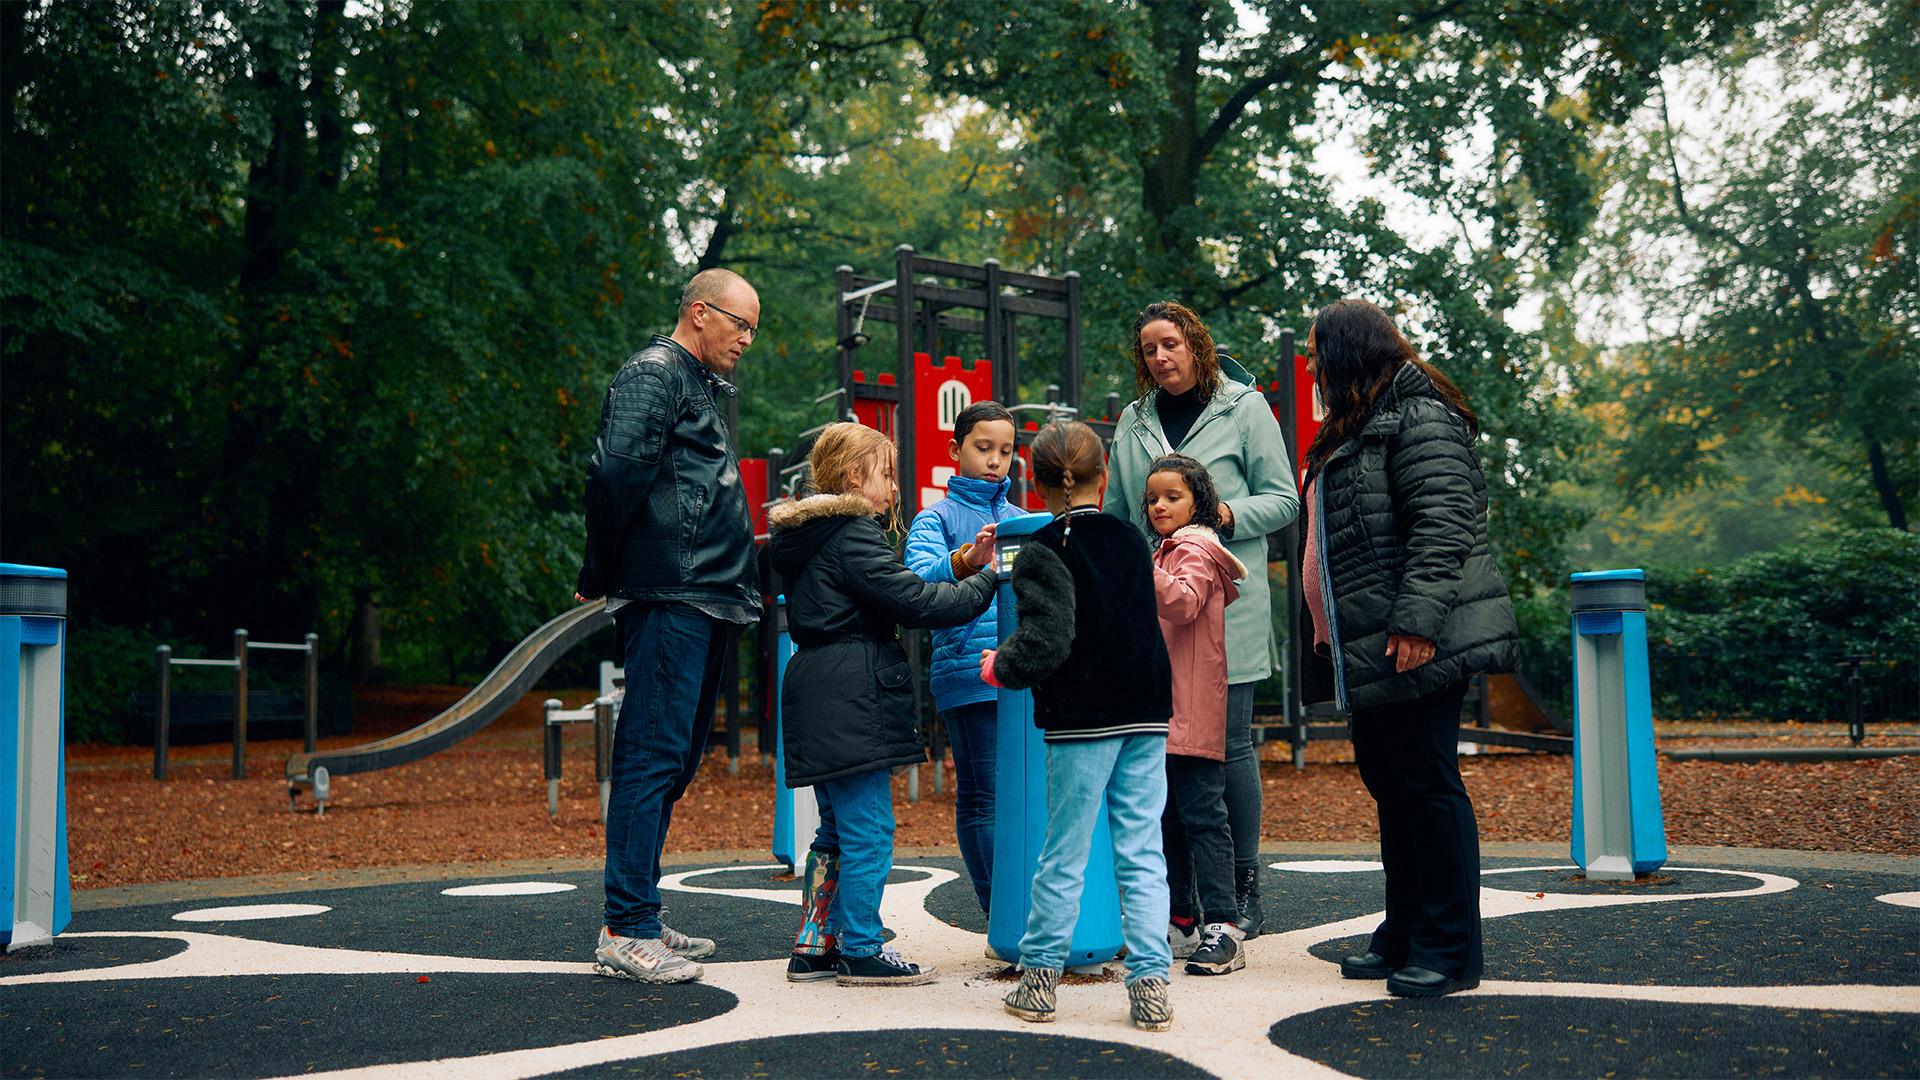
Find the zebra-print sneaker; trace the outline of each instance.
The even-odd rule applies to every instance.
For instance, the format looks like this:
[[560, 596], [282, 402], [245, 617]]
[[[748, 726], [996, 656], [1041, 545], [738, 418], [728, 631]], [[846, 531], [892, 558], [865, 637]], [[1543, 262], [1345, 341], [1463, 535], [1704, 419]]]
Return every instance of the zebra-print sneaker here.
[[1047, 968], [1022, 968], [1020, 983], [1004, 998], [1006, 1012], [1014, 1016], [1032, 1022], [1051, 1022], [1055, 1020], [1056, 1008], [1056, 991], [1063, 970]]
[[1137, 1028], [1148, 1031], [1165, 1031], [1171, 1027], [1172, 1011], [1169, 998], [1167, 980], [1155, 977], [1146, 977], [1128, 985], [1131, 1021]]

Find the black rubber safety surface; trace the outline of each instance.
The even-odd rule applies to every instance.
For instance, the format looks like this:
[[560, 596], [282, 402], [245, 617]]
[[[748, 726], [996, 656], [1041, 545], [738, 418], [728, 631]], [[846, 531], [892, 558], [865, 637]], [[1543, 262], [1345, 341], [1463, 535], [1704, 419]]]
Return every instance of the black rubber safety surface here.
[[[1679, 986], [1821, 984], [1920, 985], [1920, 910], [1876, 902], [1876, 895], [1913, 889], [1913, 878], [1861, 873], [1824, 872], [1787, 893], [1517, 914], [1484, 922], [1485, 979]], [[1485, 875], [1482, 885], [1515, 891], [1640, 896], [1742, 891], [1760, 883], [1751, 877], [1680, 870], [1658, 874], [1670, 880], [1643, 885], [1574, 881], [1572, 871]], [[1367, 937], [1355, 936], [1317, 944], [1310, 951], [1329, 962], [1366, 950]]]
[[1213, 1075], [1162, 1051], [1078, 1038], [973, 1030], [948, 1029], [832, 1033], [721, 1044], [690, 1051], [645, 1057], [552, 1074], [556, 1078], [679, 1077], [719, 1078], [896, 1076], [972, 1077], [1127, 1078], [1204, 1078]]
[[4, 1030], [3, 1073], [8, 1076], [91, 1077], [259, 1077], [525, 1049], [650, 1031], [711, 1018], [735, 1007], [733, 994], [696, 983], [660, 987], [606, 978], [478, 973], [382, 973], [363, 975], [240, 976], [7, 986], [0, 994], [0, 1030]]
[[1911, 1015], [1609, 1000], [1514, 997], [1456, 996], [1441, 999], [1373, 1001], [1305, 1013], [1274, 1024], [1269, 1035], [1277, 1046], [1342, 1072], [1368, 1078], [1621, 1077], [1911, 1077], [1920, 1071], [1920, 1027]]

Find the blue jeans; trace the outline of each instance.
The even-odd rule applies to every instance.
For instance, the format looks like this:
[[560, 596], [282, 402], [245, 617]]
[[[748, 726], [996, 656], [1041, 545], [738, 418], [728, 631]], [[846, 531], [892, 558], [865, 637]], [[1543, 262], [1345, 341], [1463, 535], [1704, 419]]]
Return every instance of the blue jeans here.
[[853, 957], [874, 956], [884, 943], [879, 909], [884, 885], [892, 867], [895, 825], [889, 769], [878, 769], [821, 782], [813, 786], [821, 818], [813, 848], [840, 851], [839, 883], [828, 925], [837, 929], [841, 954]]
[[1166, 801], [1165, 736], [1141, 735], [1091, 741], [1046, 743], [1048, 827], [1031, 892], [1031, 913], [1019, 948], [1024, 968], [1063, 968], [1077, 916], [1097, 814], [1103, 800], [1109, 815], [1117, 884], [1120, 890], [1128, 985], [1147, 977], [1167, 978], [1172, 958], [1167, 937], [1169, 894], [1160, 825]]
[[994, 813], [996, 786], [997, 702], [989, 701], [962, 705], [943, 715], [954, 759], [956, 834], [961, 853], [983, 912], [990, 907], [994, 844]]
[[672, 808], [699, 770], [711, 725], [725, 651], [731, 638], [728, 625], [684, 604], [632, 602], [615, 613], [616, 630], [625, 659], [626, 691], [613, 739], [605, 862], [605, 925], [616, 935], [653, 939], [660, 935], [660, 856], [670, 825]]

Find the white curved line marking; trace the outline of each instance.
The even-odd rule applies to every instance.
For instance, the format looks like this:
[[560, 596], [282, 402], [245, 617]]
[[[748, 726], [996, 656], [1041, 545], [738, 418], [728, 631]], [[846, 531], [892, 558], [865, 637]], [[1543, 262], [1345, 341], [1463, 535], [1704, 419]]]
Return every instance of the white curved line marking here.
[[441, 890], [441, 895], [456, 897], [482, 896], [487, 897], [547, 894], [577, 890], [577, 886], [565, 883], [524, 881], [497, 883], [457, 887]]
[[189, 922], [209, 922], [252, 921], [312, 916], [331, 910], [329, 906], [309, 904], [263, 904], [197, 909], [178, 912], [171, 917], [174, 921]]
[[1892, 905], [1915, 908], [1920, 908], [1920, 892], [1899, 892], [1883, 894], [1875, 897], [1875, 900]]
[[1307, 861], [1276, 862], [1269, 864], [1272, 869], [1308, 873], [1349, 873], [1379, 871], [1384, 869], [1382, 862], [1372, 861], [1311, 860]]

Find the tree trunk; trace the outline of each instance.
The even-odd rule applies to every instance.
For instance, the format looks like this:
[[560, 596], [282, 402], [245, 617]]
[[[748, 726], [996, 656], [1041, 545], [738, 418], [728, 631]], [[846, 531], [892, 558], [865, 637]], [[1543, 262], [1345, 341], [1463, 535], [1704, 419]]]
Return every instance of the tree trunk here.
[[1867, 437], [1867, 445], [1871, 479], [1892, 528], [1904, 531], [1909, 525], [1903, 505], [1888, 470], [1883, 446], [1877, 439]]
[[380, 636], [381, 616], [377, 598], [367, 597], [359, 602], [353, 621], [350, 675], [355, 684], [371, 684], [383, 681], [380, 656]]
[[1195, 204], [1195, 177], [1198, 166], [1194, 152], [1198, 135], [1199, 31], [1191, 8], [1183, 4], [1160, 4], [1153, 6], [1153, 46], [1165, 62], [1165, 81], [1169, 100], [1161, 114], [1156, 144], [1142, 156], [1142, 205], [1149, 222], [1147, 245], [1156, 254], [1190, 254], [1194, 240], [1176, 219], [1181, 211]]

